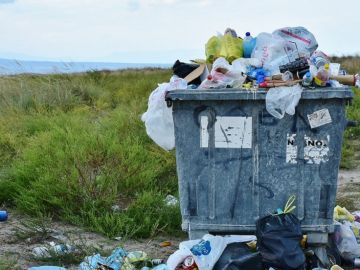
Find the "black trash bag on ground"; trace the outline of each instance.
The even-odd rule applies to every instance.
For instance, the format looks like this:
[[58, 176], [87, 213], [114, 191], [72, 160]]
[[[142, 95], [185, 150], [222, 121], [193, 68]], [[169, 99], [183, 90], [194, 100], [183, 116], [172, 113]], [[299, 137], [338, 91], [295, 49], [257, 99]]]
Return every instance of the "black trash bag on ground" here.
[[257, 245], [263, 259], [263, 263], [268, 266], [283, 270], [297, 270], [304, 269], [305, 265], [305, 256], [300, 244], [302, 237], [300, 222], [295, 215], [289, 213], [284, 214], [265, 216], [257, 221], [256, 226]]
[[252, 252], [250, 248], [248, 247], [246, 243], [231, 243], [226, 247], [221, 256], [215, 265], [213, 270], [263, 270], [262, 260], [261, 262], [261, 256], [259, 252]]
[[[191, 64], [180, 62], [178, 59], [174, 64], [172, 68], [174, 74], [181, 78], [184, 78], [193, 71], [200, 66], [196, 64]], [[199, 77], [188, 83], [191, 84], [199, 85], [201, 84], [201, 80], [200, 77]]]

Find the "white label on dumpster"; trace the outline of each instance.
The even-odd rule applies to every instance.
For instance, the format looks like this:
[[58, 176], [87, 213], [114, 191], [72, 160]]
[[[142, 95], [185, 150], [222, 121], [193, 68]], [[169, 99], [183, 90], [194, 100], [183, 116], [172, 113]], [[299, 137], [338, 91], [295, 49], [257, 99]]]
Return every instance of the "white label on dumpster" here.
[[329, 147], [330, 137], [328, 134], [326, 139], [317, 139], [311, 138], [305, 135], [304, 138], [305, 145], [304, 148], [304, 160], [305, 160], [307, 164], [318, 164], [327, 162], [329, 160], [328, 156], [329, 152]]
[[208, 117], [206, 116], [201, 116], [200, 120], [201, 122], [201, 126], [200, 141], [201, 147], [205, 148], [208, 147], [209, 140], [209, 136], [207, 128], [208, 126]]
[[307, 115], [311, 128], [316, 128], [321, 126], [332, 122], [331, 116], [328, 109], [324, 109], [316, 111], [314, 113]]
[[[214, 138], [215, 148], [251, 148], [252, 144], [252, 117], [225, 117], [217, 116], [214, 125], [213, 129], [214, 134]], [[200, 143], [201, 147], [208, 147], [210, 137], [208, 127], [208, 120], [207, 116], [202, 116], [201, 119], [201, 136], [200, 134], [201, 141]]]
[[295, 164], [297, 164], [297, 153], [298, 151], [295, 139], [296, 135], [297, 134], [287, 134], [287, 138], [286, 155], [286, 163]]

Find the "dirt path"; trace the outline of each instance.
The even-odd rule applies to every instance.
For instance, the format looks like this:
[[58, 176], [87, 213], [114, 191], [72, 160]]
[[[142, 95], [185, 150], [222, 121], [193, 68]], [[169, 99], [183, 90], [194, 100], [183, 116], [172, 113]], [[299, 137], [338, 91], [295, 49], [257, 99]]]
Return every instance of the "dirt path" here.
[[344, 206], [350, 210], [360, 210], [360, 170], [352, 170], [348, 171], [340, 171], [338, 180], [338, 184], [337, 201], [339, 205]]
[[[112, 240], [98, 234], [89, 232], [74, 226], [68, 225], [58, 222], [52, 222], [46, 225], [42, 224], [38, 225], [28, 224], [30, 218], [10, 212], [9, 221], [0, 223], [0, 262], [17, 262], [17, 267], [12, 269], [26, 269], [31, 266], [37, 266], [42, 263], [32, 258], [32, 250], [52, 241], [57, 243], [62, 242], [78, 247], [82, 247], [86, 250], [92, 250], [111, 251], [116, 247], [121, 246], [128, 251], [143, 250], [152, 258], [156, 258], [165, 259], [176, 250], [180, 241], [185, 240], [177, 238], [168, 239], [159, 237], [149, 240]], [[340, 171], [338, 183], [338, 203], [346, 204], [345, 207], [360, 209], [360, 174], [360, 170], [353, 170], [351, 171]], [[159, 243], [166, 240], [171, 240], [172, 245], [168, 247], [160, 247]], [[67, 269], [77, 269], [78, 264], [74, 264]], [[4, 270], [0, 264], [0, 270]]]
[[[29, 225], [25, 225], [30, 219], [21, 215], [10, 212], [8, 221], [0, 223], [0, 269], [3, 270], [1, 263], [17, 262], [16, 267], [8, 269], [26, 269], [31, 266], [48, 265], [57, 265], [50, 263], [44, 263], [33, 258], [32, 252], [35, 247], [46, 246], [48, 242], [67, 243], [77, 248], [80, 247], [85, 250], [88, 250], [94, 254], [94, 249], [108, 253], [116, 247], [123, 247], [127, 252], [140, 250], [145, 252], [152, 258], [165, 259], [177, 249], [178, 245], [183, 239], [173, 238], [171, 240], [172, 245], [167, 247], [160, 247], [160, 243], [168, 239], [162, 237], [158, 237], [154, 239], [138, 240], [125, 240], [121, 239], [117, 240], [112, 240], [98, 234], [89, 232], [74, 226], [63, 224], [59, 222], [51, 222], [47, 232], [44, 227], [40, 227], [35, 226], [29, 229]], [[69, 269], [77, 269], [78, 263], [66, 268]]]

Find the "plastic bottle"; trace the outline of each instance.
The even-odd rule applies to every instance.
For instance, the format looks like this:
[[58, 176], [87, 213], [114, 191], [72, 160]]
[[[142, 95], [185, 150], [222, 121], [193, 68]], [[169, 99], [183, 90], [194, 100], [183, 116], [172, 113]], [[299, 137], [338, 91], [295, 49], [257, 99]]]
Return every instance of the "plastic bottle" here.
[[0, 222], [5, 221], [8, 219], [8, 215], [7, 211], [3, 210], [0, 210]]
[[310, 59], [311, 63], [317, 67], [318, 68], [319, 68], [325, 65], [330, 63], [329, 59], [327, 55], [321, 51], [316, 51], [311, 55]]
[[319, 86], [326, 86], [326, 84], [329, 79], [329, 64], [325, 64], [325, 65], [319, 68], [317, 73], [314, 79], [315, 84]]
[[243, 41], [243, 48], [244, 58], [250, 58], [251, 56], [251, 54], [256, 44], [256, 38], [253, 38], [250, 33], [251, 32], [246, 32], [246, 35]]
[[310, 86], [312, 84], [313, 78], [309, 70], [308, 73], [307, 71], [303, 77], [302, 84], [304, 86]]

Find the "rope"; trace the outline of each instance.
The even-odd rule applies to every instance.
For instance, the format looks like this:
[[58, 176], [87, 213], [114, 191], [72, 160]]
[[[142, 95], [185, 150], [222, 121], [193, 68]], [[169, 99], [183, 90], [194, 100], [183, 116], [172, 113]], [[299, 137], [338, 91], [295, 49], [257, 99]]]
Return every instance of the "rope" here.
[[297, 206], [293, 205], [295, 201], [296, 197], [295, 195], [291, 195], [285, 205], [284, 210], [283, 210], [280, 208], [277, 209], [277, 213], [276, 215], [291, 213], [296, 207]]

